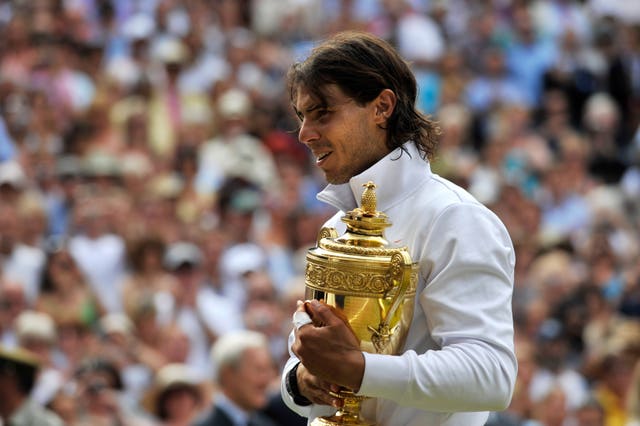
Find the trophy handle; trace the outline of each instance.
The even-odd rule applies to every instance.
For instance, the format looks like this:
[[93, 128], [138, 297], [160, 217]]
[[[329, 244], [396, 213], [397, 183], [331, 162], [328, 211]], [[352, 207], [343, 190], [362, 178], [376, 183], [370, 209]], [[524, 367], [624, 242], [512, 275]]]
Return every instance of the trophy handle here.
[[389, 342], [394, 331], [390, 329], [389, 324], [395, 313], [403, 302], [407, 291], [411, 282], [411, 268], [406, 266], [412, 265], [410, 255], [405, 251], [401, 251], [393, 254], [391, 258], [390, 265], [387, 276], [391, 284], [399, 283], [392, 303], [385, 315], [384, 308], [381, 298], [379, 301], [380, 306], [383, 311], [383, 317], [377, 329], [370, 326], [367, 327], [372, 333], [372, 342], [378, 353], [383, 353]]
[[338, 238], [338, 234], [335, 228], [331, 227], [322, 227], [318, 234], [316, 244], [318, 248], [320, 245], [320, 241], [325, 238], [333, 239]]

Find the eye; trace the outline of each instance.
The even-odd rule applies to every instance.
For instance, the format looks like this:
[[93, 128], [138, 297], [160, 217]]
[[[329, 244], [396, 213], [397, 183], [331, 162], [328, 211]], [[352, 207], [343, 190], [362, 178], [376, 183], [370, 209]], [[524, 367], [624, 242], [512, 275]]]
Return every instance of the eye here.
[[323, 109], [318, 109], [314, 115], [314, 119], [319, 122], [322, 123], [326, 121], [329, 116], [331, 112], [330, 110], [326, 108], [321, 108]]

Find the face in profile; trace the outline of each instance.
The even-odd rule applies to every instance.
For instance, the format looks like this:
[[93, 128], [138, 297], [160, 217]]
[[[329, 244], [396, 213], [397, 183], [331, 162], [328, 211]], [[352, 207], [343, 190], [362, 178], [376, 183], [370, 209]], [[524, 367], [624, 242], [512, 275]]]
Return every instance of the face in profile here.
[[325, 90], [326, 104], [317, 99], [302, 87], [298, 89], [294, 107], [301, 122], [298, 139], [309, 148], [314, 156], [318, 167], [324, 172], [327, 182], [334, 184], [346, 183], [349, 179], [365, 170], [387, 154], [388, 150], [385, 143], [385, 130], [381, 125], [378, 98], [364, 105], [360, 105], [350, 98], [336, 85], [329, 85]]

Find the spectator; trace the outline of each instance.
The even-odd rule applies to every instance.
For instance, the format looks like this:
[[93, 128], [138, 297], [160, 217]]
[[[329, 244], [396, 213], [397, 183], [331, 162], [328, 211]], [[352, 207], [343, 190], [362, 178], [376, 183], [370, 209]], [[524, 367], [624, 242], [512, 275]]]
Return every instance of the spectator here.
[[266, 336], [269, 342], [272, 357], [278, 366], [283, 366], [288, 357], [287, 344], [289, 318], [283, 311], [278, 292], [266, 271], [255, 271], [248, 274], [246, 278], [247, 290], [247, 297], [243, 311], [244, 324], [246, 329], [260, 332]]
[[35, 303], [36, 309], [50, 315], [57, 324], [70, 323], [79, 323], [89, 328], [95, 325], [99, 316], [105, 311], [89, 287], [85, 278], [65, 246], [48, 253], [46, 262], [39, 287], [40, 294]]
[[558, 39], [569, 33], [575, 33], [579, 40], [586, 42], [590, 40], [591, 36], [591, 27], [588, 17], [586, 7], [582, 4], [576, 1], [556, 0], [540, 0], [533, 3], [532, 8], [532, 13], [534, 24], [538, 32], [544, 36]]
[[531, 400], [535, 406], [533, 411], [539, 410], [543, 413], [547, 412], [546, 404], [552, 401], [558, 402], [561, 397], [562, 402], [557, 409], [566, 412], [571, 412], [585, 403], [588, 397], [588, 385], [586, 379], [578, 371], [567, 364], [568, 344], [562, 325], [559, 321], [550, 319], [542, 323], [539, 331], [536, 355], [536, 361], [539, 366], [531, 379], [529, 390]]
[[147, 300], [153, 303], [160, 323], [165, 324], [171, 321], [169, 317], [171, 306], [174, 302], [173, 297], [177, 290], [177, 281], [171, 274], [164, 269], [163, 260], [165, 252], [165, 244], [160, 238], [152, 236], [145, 236], [129, 244], [128, 256], [129, 272], [121, 285], [122, 289], [122, 303], [125, 312], [129, 317], [133, 317], [135, 312], [142, 300]]
[[44, 253], [41, 248], [24, 244], [21, 239], [22, 229], [25, 225], [20, 219], [16, 204], [5, 202], [0, 202], [0, 271], [6, 278], [16, 282], [24, 287], [24, 291], [28, 304], [32, 305], [37, 297], [39, 290], [39, 279], [45, 260]]
[[587, 402], [577, 409], [574, 415], [575, 424], [579, 426], [605, 426], [605, 421], [604, 412], [602, 406], [596, 400], [592, 399]]
[[525, 103], [529, 102], [528, 94], [522, 90], [524, 89], [514, 77], [508, 73], [505, 62], [505, 52], [500, 48], [496, 47], [487, 51], [484, 57], [482, 71], [468, 83], [466, 90], [466, 97], [465, 101], [475, 114], [486, 114], [502, 106], [518, 103]]
[[160, 421], [159, 425], [166, 426], [190, 426], [192, 422], [203, 409], [207, 394], [202, 383], [199, 383], [196, 373], [183, 364], [174, 363], [165, 366], [157, 372], [153, 385], [145, 396], [144, 403], [147, 411]]
[[69, 239], [69, 251], [81, 270], [85, 274], [92, 289], [98, 298], [100, 304], [109, 312], [116, 312], [121, 310], [121, 289], [117, 287], [122, 281], [125, 271], [125, 244], [122, 236], [115, 234], [109, 229], [106, 214], [106, 201], [94, 196], [85, 200], [76, 206], [76, 214], [78, 218], [79, 232]]
[[165, 266], [173, 275], [177, 281], [176, 291], [174, 295], [175, 303], [171, 312], [173, 321], [190, 337], [190, 350], [187, 364], [201, 372], [205, 378], [211, 376], [211, 368], [207, 355], [210, 343], [225, 333], [242, 327], [239, 311], [235, 305], [228, 300], [207, 288], [202, 269], [203, 255], [199, 247], [189, 242], [182, 241], [174, 243], [168, 247], [164, 260]]
[[157, 79], [152, 86], [152, 92], [149, 105], [150, 135], [151, 146], [155, 154], [161, 157], [169, 157], [175, 148], [178, 140], [185, 100], [186, 95], [180, 90], [179, 81], [184, 65], [189, 58], [190, 52], [179, 37], [158, 37], [157, 43], [151, 46], [151, 55], [158, 65], [156, 75]]
[[3, 396], [0, 400], [0, 419], [4, 423], [17, 426], [39, 425], [44, 426], [62, 426], [63, 422], [57, 415], [41, 406], [30, 399], [29, 395], [34, 384], [38, 367], [38, 361], [34, 356], [23, 350], [16, 349], [10, 350], [0, 345], [0, 387], [3, 391]]
[[76, 373], [76, 396], [78, 403], [77, 409], [79, 413], [77, 425], [82, 426], [97, 426], [115, 424], [125, 424], [133, 426], [152, 426], [153, 423], [142, 415], [131, 411], [122, 396], [123, 385], [120, 373], [115, 364], [105, 358], [89, 358], [80, 365]]
[[123, 399], [127, 404], [128, 408], [133, 409], [140, 399], [146, 388], [151, 383], [154, 373], [167, 362], [161, 353], [138, 339], [133, 324], [126, 315], [119, 313], [112, 313], [103, 316], [100, 320], [100, 328], [102, 335], [100, 342], [100, 355], [110, 360], [119, 371], [122, 384]]
[[535, 103], [540, 101], [544, 73], [549, 69], [556, 59], [557, 55], [557, 47], [554, 43], [538, 34], [534, 25], [532, 14], [526, 5], [521, 4], [514, 6], [512, 18], [513, 22], [513, 40], [506, 49], [506, 60], [507, 68], [519, 87], [525, 91], [527, 101]]
[[212, 139], [203, 144], [199, 152], [198, 180], [204, 184], [211, 190], [216, 190], [220, 188], [225, 179], [235, 177], [244, 178], [259, 188], [264, 190], [273, 188], [278, 183], [278, 179], [273, 158], [271, 152], [263, 145], [261, 141], [249, 133], [248, 120], [252, 113], [253, 104], [248, 94], [244, 91], [235, 88], [228, 90], [221, 94], [216, 103], [216, 109], [218, 120], [218, 134]]
[[44, 406], [52, 399], [56, 392], [64, 382], [65, 378], [60, 370], [53, 365], [53, 354], [56, 344], [56, 329], [55, 324], [50, 316], [46, 314], [29, 310], [25, 310], [15, 319], [15, 330], [18, 346], [28, 351], [37, 358], [39, 366], [39, 370], [34, 384], [31, 391], [30, 397], [36, 402]]
[[626, 410], [626, 406], [629, 396], [633, 376], [634, 358], [630, 358], [624, 354], [613, 354], [602, 358], [600, 368], [595, 378], [595, 397], [602, 407], [604, 412], [604, 420], [606, 425], [625, 425], [628, 420], [628, 415]]
[[[396, 42], [400, 54], [405, 58], [421, 66], [429, 66], [436, 62], [444, 52], [445, 41], [440, 29], [429, 15], [422, 13], [412, 6], [412, 2], [404, 0], [393, 1], [383, 0], [382, 4], [384, 9], [381, 19], [387, 19], [394, 23], [386, 28], [385, 34], [380, 35]], [[415, 39], [422, 39], [426, 43], [415, 43]]]
[[231, 424], [265, 426], [275, 426], [276, 424], [259, 411], [266, 407], [268, 401], [267, 394], [269, 386], [277, 376], [266, 338], [258, 332], [243, 331], [236, 333], [230, 333], [220, 338], [212, 348], [212, 361], [216, 368], [216, 379], [220, 390], [214, 395], [214, 404], [208, 411], [196, 424], [200, 426], [213, 426]]

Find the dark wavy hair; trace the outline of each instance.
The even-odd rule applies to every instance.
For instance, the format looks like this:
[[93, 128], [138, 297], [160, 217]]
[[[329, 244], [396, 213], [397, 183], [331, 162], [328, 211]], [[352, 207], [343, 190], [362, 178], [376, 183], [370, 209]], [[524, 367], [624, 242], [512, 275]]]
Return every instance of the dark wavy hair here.
[[389, 43], [369, 33], [356, 31], [345, 31], [337, 34], [315, 47], [308, 58], [291, 66], [287, 76], [288, 86], [291, 101], [295, 103], [298, 90], [302, 88], [323, 105], [328, 107], [325, 92], [328, 85], [336, 85], [359, 105], [364, 105], [375, 99], [384, 89], [391, 89], [397, 97], [396, 106], [386, 125], [387, 137], [387, 146], [390, 151], [401, 146], [409, 140], [414, 142], [424, 158], [431, 159], [435, 152], [440, 129], [436, 123], [416, 109], [417, 85], [415, 77], [408, 64]]

